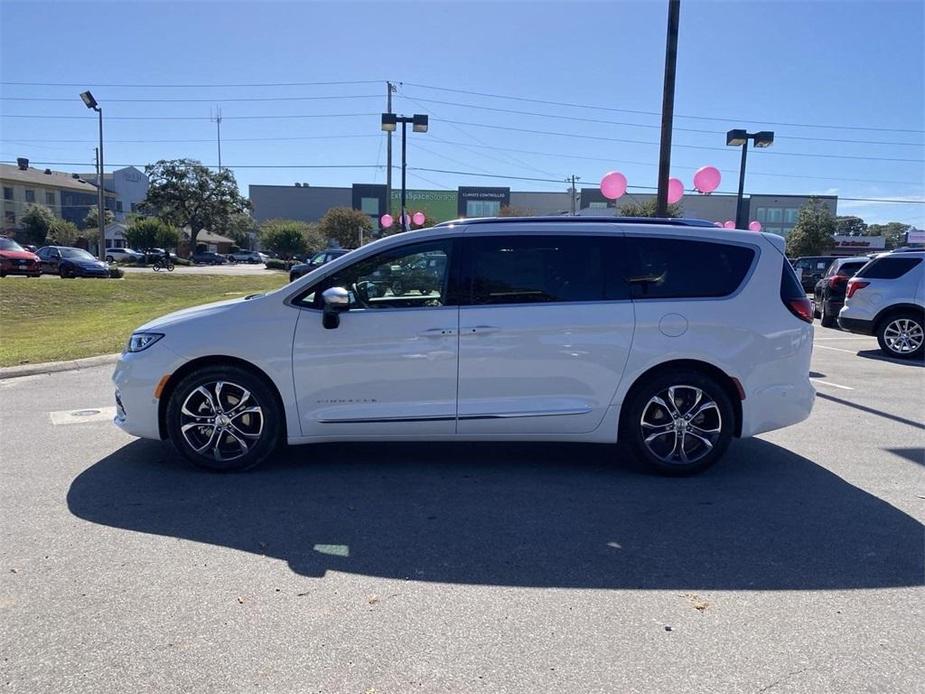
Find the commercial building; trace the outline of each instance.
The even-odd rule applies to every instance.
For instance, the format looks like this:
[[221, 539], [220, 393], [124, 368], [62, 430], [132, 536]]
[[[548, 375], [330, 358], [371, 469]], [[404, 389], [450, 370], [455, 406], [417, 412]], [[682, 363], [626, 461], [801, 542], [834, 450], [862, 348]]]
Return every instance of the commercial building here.
[[[130, 166], [104, 174], [104, 186], [107, 191], [113, 191], [116, 196], [114, 213], [116, 221], [121, 222], [126, 220], [128, 214], [136, 212], [146, 197], [149, 183], [148, 177], [141, 171], [133, 166]], [[97, 180], [97, 173], [79, 173], [80, 178], [95, 185]]]
[[[351, 187], [314, 187], [306, 184], [292, 186], [270, 185], [250, 185], [249, 194], [255, 220], [259, 223], [268, 219], [283, 218], [314, 222], [319, 220], [330, 207], [352, 207], [369, 215], [376, 222], [386, 211], [397, 217], [400, 207], [400, 190], [392, 189], [391, 204], [387, 204], [385, 184], [355, 184]], [[406, 192], [406, 205], [410, 214], [421, 210], [431, 221], [438, 222], [461, 217], [496, 216], [507, 206], [529, 215], [550, 215], [569, 214], [572, 203], [570, 192], [513, 191], [506, 187], [486, 187], [464, 186], [454, 190], [433, 190], [411, 189]], [[747, 219], [761, 222], [765, 231], [786, 236], [795, 224], [800, 209], [811, 196], [779, 195], [746, 195]], [[683, 216], [723, 223], [736, 218], [736, 197], [729, 195], [710, 195], [686, 194], [680, 203]], [[655, 198], [654, 193], [628, 194], [616, 201], [606, 200], [597, 188], [583, 188], [578, 192], [575, 203], [576, 213], [583, 215], [605, 215], [616, 214], [626, 202], [646, 202]], [[837, 210], [837, 196], [814, 196], [835, 214]]]
[[[21, 219], [29, 204], [38, 204], [47, 207], [58, 217], [82, 227], [89, 211], [97, 206], [97, 187], [83, 179], [79, 175], [30, 167], [28, 158], [19, 158], [16, 165], [0, 164], [0, 182], [3, 194], [2, 204], [3, 216], [2, 228], [5, 233], [12, 233], [22, 228]], [[117, 200], [114, 191], [105, 190], [105, 204], [107, 209], [115, 210]]]

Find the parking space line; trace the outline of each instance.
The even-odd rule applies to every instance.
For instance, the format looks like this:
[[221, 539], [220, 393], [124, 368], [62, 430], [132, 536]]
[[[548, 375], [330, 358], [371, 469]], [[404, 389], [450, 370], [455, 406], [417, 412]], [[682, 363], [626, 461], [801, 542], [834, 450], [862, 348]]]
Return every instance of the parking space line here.
[[810, 378], [811, 381], [818, 384], [846, 390], [854, 390], [854, 388], [834, 383], [819, 379], [814, 378]]
[[843, 337], [820, 337], [814, 338], [815, 341], [828, 340], [869, 340], [873, 339], [872, 336], [866, 337], [848, 336]]
[[821, 349], [826, 349], [834, 351], [838, 351], [847, 353], [852, 354], [856, 354], [857, 352], [853, 350], [850, 350], [822, 345], [813, 345]]

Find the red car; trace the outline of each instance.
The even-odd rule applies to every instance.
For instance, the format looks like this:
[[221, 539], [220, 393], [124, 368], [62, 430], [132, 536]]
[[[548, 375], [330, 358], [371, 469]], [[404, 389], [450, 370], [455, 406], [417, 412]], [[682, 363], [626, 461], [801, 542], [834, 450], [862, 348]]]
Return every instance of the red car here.
[[15, 241], [7, 237], [0, 236], [0, 278], [15, 274], [25, 275], [29, 277], [39, 277], [41, 273], [41, 267], [38, 256], [31, 252], [25, 250]]

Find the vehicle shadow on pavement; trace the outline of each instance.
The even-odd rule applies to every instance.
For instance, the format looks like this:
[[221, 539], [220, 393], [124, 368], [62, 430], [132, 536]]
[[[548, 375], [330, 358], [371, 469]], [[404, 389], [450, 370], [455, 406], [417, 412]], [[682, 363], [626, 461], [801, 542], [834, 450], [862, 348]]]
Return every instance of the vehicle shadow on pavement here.
[[607, 446], [563, 444], [328, 444], [290, 448], [250, 474], [222, 475], [198, 471], [175, 459], [170, 449], [156, 442], [135, 440], [84, 471], [72, 483], [67, 498], [70, 511], [82, 519], [113, 527], [213, 544], [283, 559], [298, 574], [320, 577], [329, 569], [357, 574], [465, 584], [589, 588], [818, 590], [921, 585], [923, 578], [923, 528], [915, 519], [801, 456], [761, 439], [735, 441], [723, 462], [698, 477], [673, 479], [650, 475]]
[[857, 356], [868, 359], [896, 364], [903, 366], [916, 367], [921, 368], [925, 367], [925, 361], [918, 359], [907, 359], [893, 358], [885, 355], [878, 348], [871, 350], [862, 350], [857, 352]]

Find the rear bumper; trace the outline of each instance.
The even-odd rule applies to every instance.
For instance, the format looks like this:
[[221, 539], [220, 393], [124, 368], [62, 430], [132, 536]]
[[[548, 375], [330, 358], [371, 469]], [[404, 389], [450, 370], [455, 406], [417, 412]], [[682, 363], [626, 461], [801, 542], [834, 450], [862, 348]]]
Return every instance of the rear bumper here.
[[873, 321], [839, 316], [837, 321], [840, 328], [846, 331], [866, 335], [872, 335], [874, 331]]
[[786, 427], [801, 422], [809, 417], [814, 406], [816, 392], [808, 379], [797, 383], [776, 385], [749, 393], [747, 398], [742, 402], [743, 415], [742, 436], [746, 437]]

